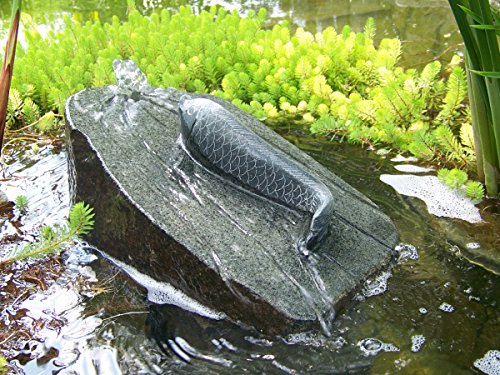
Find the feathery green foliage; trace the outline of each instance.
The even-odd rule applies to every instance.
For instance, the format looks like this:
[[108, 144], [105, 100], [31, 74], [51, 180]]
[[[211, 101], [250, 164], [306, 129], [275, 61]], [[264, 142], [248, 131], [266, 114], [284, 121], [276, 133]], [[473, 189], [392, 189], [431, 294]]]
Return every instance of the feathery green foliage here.
[[[89, 22], [82, 24], [66, 16], [64, 29], [43, 39], [33, 26], [27, 30], [28, 49], [20, 52], [13, 84], [17, 92], [11, 118], [19, 123], [28, 117], [36, 118], [35, 103], [39, 112], [62, 113], [66, 97], [86, 87], [113, 84], [112, 61], [117, 58], [135, 60], [153, 85], [216, 94], [260, 119], [269, 122], [291, 121], [311, 124], [311, 131], [355, 143], [373, 146], [383, 144], [428, 160], [434, 159], [469, 170], [475, 159], [471, 130], [468, 111], [464, 105], [466, 81], [464, 72], [456, 57], [445, 70], [438, 61], [428, 64], [421, 72], [395, 66], [402, 51], [399, 39], [383, 39], [377, 47], [374, 42], [376, 29], [374, 19], [367, 20], [364, 32], [356, 33], [346, 26], [339, 33], [331, 27], [313, 35], [299, 27], [292, 35], [286, 22], [264, 30], [266, 13], [263, 9], [244, 18], [215, 6], [195, 16], [190, 7], [180, 7], [176, 14], [164, 10], [147, 18], [132, 8], [127, 21], [122, 23], [115, 17], [111, 23]], [[46, 131], [45, 122], [39, 118], [41, 131]]]
[[43, 227], [40, 232], [39, 240], [35, 243], [28, 243], [30, 244], [16, 246], [5, 258], [0, 260], [0, 265], [8, 264], [26, 258], [37, 258], [60, 251], [62, 247], [67, 245], [78, 239], [78, 237], [89, 233], [94, 224], [93, 218], [94, 216], [93, 209], [81, 202], [75, 204], [70, 211], [68, 221], [65, 226], [55, 228], [48, 226]]
[[27, 209], [28, 204], [28, 200], [26, 196], [22, 195], [16, 197], [15, 202], [16, 207], [21, 214], [25, 214]]
[[474, 201], [481, 201], [484, 197], [484, 189], [482, 184], [476, 181], [472, 181], [468, 180], [467, 173], [461, 170], [455, 168], [450, 170], [445, 168], [438, 170], [437, 177], [442, 181], [448, 186], [453, 189], [456, 189], [465, 193], [465, 195]]
[[344, 138], [353, 143], [387, 144], [401, 151], [407, 151], [424, 160], [439, 159], [468, 169], [474, 160], [475, 153], [471, 142], [472, 134], [468, 119], [469, 115], [464, 106], [466, 82], [464, 71], [457, 64], [455, 57], [450, 64], [452, 71], [446, 84], [441, 75], [441, 65], [437, 60], [425, 66], [420, 74], [413, 69], [405, 70], [396, 67], [392, 73], [379, 69], [378, 86], [365, 90], [365, 94], [355, 93], [348, 96], [340, 92], [333, 93], [330, 113], [312, 124], [311, 130], [316, 133], [330, 134]]
[[[403, 131], [419, 118], [430, 100], [441, 101], [446, 87], [439, 77], [441, 69], [439, 62], [431, 63], [420, 76], [413, 70], [405, 71], [395, 66], [402, 49], [399, 39], [383, 39], [378, 47], [374, 46], [375, 24], [373, 19], [368, 20], [363, 33], [354, 33], [346, 26], [340, 34], [332, 27], [314, 35], [300, 28], [292, 35], [286, 22], [269, 30], [262, 29], [267, 16], [265, 10], [249, 14], [247, 18], [214, 7], [196, 16], [189, 7], [181, 7], [176, 15], [165, 10], [148, 18], [133, 10], [126, 22], [120, 23], [116, 17], [111, 24], [91, 23], [81, 24], [66, 16], [64, 30], [43, 39], [33, 27], [28, 33], [28, 48], [19, 56], [19, 72], [12, 83], [19, 92], [30, 91], [30, 96], [43, 111], [62, 111], [66, 97], [85, 87], [106, 85], [114, 81], [111, 65], [114, 58], [134, 59], [145, 72], [151, 84], [158, 86], [170, 86], [190, 91], [209, 92], [228, 100], [261, 119], [290, 119], [312, 122], [324, 115], [331, 115], [345, 121], [347, 115], [356, 115], [355, 122], [368, 121], [370, 127], [374, 122], [380, 129], [375, 136], [384, 140], [384, 129], [389, 128], [387, 139], [401, 140], [399, 135], [389, 132], [402, 125]], [[440, 111], [439, 104], [435, 104], [431, 110]]]

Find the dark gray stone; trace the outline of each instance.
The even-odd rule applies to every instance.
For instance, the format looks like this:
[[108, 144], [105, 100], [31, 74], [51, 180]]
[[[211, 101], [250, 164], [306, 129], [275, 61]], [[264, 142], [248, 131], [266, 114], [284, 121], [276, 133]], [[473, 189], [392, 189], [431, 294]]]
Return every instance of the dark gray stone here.
[[312, 257], [305, 258], [297, 253], [295, 244], [309, 224], [310, 214], [291, 210], [246, 192], [209, 172], [189, 158], [177, 143], [179, 118], [175, 111], [176, 103], [184, 93], [171, 89], [152, 88], [142, 82], [129, 90], [115, 86], [84, 90], [69, 98], [66, 105], [67, 133], [71, 190], [74, 201], [84, 201], [95, 208], [95, 227], [86, 240], [113, 257], [129, 264], [159, 281], [166, 281], [201, 303], [226, 314], [229, 318], [274, 334], [317, 325], [334, 310], [342, 308], [352, 294], [368, 277], [388, 264], [398, 237], [393, 224], [373, 203], [346, 183], [251, 116], [221, 99], [207, 95], [192, 95], [212, 99], [232, 113], [240, 122], [303, 166], [306, 171], [320, 180], [331, 190], [333, 197], [333, 217], [325, 243]]

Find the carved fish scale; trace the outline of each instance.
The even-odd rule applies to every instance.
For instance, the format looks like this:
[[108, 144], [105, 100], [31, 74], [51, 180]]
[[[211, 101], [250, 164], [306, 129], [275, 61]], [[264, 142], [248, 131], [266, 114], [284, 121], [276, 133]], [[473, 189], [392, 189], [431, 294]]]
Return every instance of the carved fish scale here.
[[219, 170], [235, 179], [244, 187], [250, 188], [259, 194], [277, 201], [289, 207], [313, 213], [309, 232], [301, 242], [309, 249], [319, 246], [321, 240], [324, 236], [332, 213], [331, 202], [331, 194], [327, 187], [313, 176], [305, 172], [298, 164], [283, 153], [271, 146], [257, 135], [242, 125], [225, 109], [213, 101], [201, 98], [192, 99], [183, 98], [179, 104], [179, 109], [181, 117], [181, 134], [183, 142], [188, 151], [196, 158], [203, 158]]

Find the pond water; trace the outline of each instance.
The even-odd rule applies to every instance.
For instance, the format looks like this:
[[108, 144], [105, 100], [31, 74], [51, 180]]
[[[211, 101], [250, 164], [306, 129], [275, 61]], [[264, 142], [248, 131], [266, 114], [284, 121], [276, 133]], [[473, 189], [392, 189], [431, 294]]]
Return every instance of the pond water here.
[[[67, 270], [47, 291], [37, 293], [16, 308], [29, 310], [25, 319], [53, 318], [65, 323], [59, 329], [46, 327], [28, 346], [43, 360], [17, 360], [18, 368], [28, 374], [164, 374], [228, 374], [241, 373], [330, 374], [357, 373], [450, 374], [475, 373], [477, 365], [484, 370], [486, 361], [478, 362], [489, 353], [490, 369], [498, 369], [498, 347], [499, 299], [498, 276], [461, 258], [457, 241], [468, 242], [468, 230], [461, 221], [431, 217], [420, 200], [401, 196], [379, 180], [380, 175], [399, 173], [388, 158], [353, 146], [334, 144], [313, 138], [296, 129], [275, 129], [369, 197], [394, 220], [405, 246], [398, 264], [389, 272], [383, 272], [369, 281], [333, 323], [331, 338], [318, 331], [298, 332], [282, 337], [269, 337], [204, 312], [189, 301], [179, 301], [163, 286], [141, 275], [129, 276], [82, 244], [70, 250], [64, 257]], [[42, 222], [60, 220], [67, 214], [68, 204], [65, 153], [55, 154], [49, 150], [42, 150], [41, 157], [27, 166], [19, 162], [9, 165], [8, 172], [21, 176], [38, 176], [8, 181], [7, 193], [13, 196], [30, 190], [30, 204], [25, 221], [31, 228], [37, 219]], [[499, 222], [486, 208], [482, 213], [490, 223], [476, 225], [470, 230], [498, 232]], [[138, 279], [151, 290], [155, 288], [174, 304], [159, 305], [148, 301], [148, 290], [133, 280]], [[480, 246], [491, 247], [498, 238], [479, 235]], [[451, 240], [453, 229], [462, 234]]]
[[[499, 249], [499, 209], [487, 202], [480, 206], [484, 224], [468, 224], [459, 220], [439, 219], [429, 215], [421, 200], [402, 196], [379, 180], [382, 174], [400, 174], [389, 157], [348, 145], [331, 143], [311, 137], [301, 129], [284, 126], [274, 129], [373, 200], [395, 223], [405, 246], [400, 260], [391, 271], [382, 273], [366, 284], [346, 310], [341, 312], [333, 324], [331, 338], [318, 331], [298, 332], [282, 337], [268, 337], [223, 319], [218, 320], [168, 304], [158, 305], [148, 301], [148, 291], [120, 269], [81, 244], [64, 255], [66, 273], [46, 291], [35, 294], [19, 308], [31, 311], [26, 319], [36, 320], [47, 315], [64, 323], [56, 329], [48, 327], [42, 332], [44, 336], [27, 346], [43, 360], [17, 360], [18, 369], [28, 374], [236, 374], [337, 374], [351, 373], [458, 374], [499, 371], [499, 300], [498, 276], [468, 261], [474, 248]], [[444, 1], [422, 1], [423, 7], [404, 1], [273, 1], [256, 0], [231, 3], [239, 8], [266, 6], [275, 19], [291, 18], [295, 24], [319, 29], [331, 24], [339, 26], [347, 22], [360, 29], [367, 16], [374, 16], [382, 33], [387, 36], [399, 36], [421, 49], [420, 38], [428, 32], [433, 45], [441, 45], [447, 33], [456, 34]], [[35, 160], [29, 158], [9, 164], [6, 173], [21, 177], [7, 182], [8, 198], [21, 194], [30, 195], [28, 213], [24, 220], [28, 230], [44, 222], [62, 221], [67, 212], [69, 204], [65, 153], [56, 154], [45, 148]], [[113, 12], [125, 17], [125, 1], [25, 1], [25, 9], [39, 22], [50, 23], [63, 12], [78, 11], [81, 18], [109, 18]], [[186, 2], [145, 1], [141, 9], [178, 5]], [[444, 52], [429, 45], [424, 48], [425, 60]], [[216, 1], [190, 1], [198, 10]], [[5, 14], [5, 2], [0, 7]], [[401, 27], [395, 25], [407, 19]]]

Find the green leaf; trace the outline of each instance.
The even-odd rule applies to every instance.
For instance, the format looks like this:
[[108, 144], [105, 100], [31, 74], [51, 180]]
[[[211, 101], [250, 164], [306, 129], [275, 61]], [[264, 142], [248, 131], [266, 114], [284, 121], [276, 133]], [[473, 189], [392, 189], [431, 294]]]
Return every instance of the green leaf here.
[[74, 205], [70, 211], [68, 222], [70, 230], [74, 232], [77, 235], [84, 235], [88, 233], [93, 227], [94, 223], [93, 219], [95, 215], [94, 215], [93, 210], [89, 205], [85, 205], [82, 201]]
[[474, 12], [470, 9], [460, 4], [458, 4], [458, 7], [461, 9], [475, 21], [479, 23], [481, 23], [483, 22], [482, 18], [478, 14]]
[[473, 69], [469, 69], [469, 71], [481, 76], [486, 77], [500, 79], [500, 72], [496, 71], [490, 71], [490, 72], [474, 70]]
[[492, 30], [499, 31], [500, 29], [500, 27], [493, 25], [475, 24], [473, 25], [469, 25], [473, 28], [481, 30]]
[[37, 258], [60, 251], [61, 248], [71, 243], [81, 235], [87, 234], [92, 228], [94, 224], [93, 218], [94, 216], [93, 209], [81, 202], [76, 204], [71, 208], [68, 221], [68, 225], [64, 227], [55, 229], [47, 226], [42, 228], [38, 242], [15, 246], [7, 256], [0, 260], [0, 266], [27, 258]]

